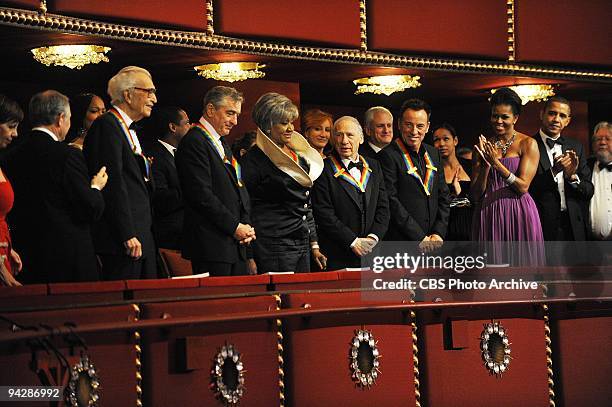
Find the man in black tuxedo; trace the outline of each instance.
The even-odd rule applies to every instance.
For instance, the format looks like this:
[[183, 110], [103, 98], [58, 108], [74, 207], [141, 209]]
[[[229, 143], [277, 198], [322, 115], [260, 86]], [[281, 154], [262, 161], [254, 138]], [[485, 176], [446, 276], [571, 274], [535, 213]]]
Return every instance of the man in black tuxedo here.
[[327, 256], [327, 265], [330, 270], [352, 267], [361, 267], [360, 258], [368, 254], [386, 233], [389, 220], [389, 210], [382, 171], [379, 163], [375, 160], [365, 158], [358, 153], [359, 146], [364, 141], [361, 127], [356, 118], [344, 116], [335, 121], [331, 138], [334, 149], [330, 157], [326, 158], [323, 173], [315, 182], [312, 193], [312, 203], [321, 249]]
[[593, 186], [583, 147], [578, 140], [560, 135], [571, 120], [571, 108], [568, 100], [559, 96], [553, 96], [547, 100], [540, 114], [542, 124], [540, 130], [534, 137], [537, 142], [540, 154], [540, 159], [536, 174], [531, 184], [529, 191], [537, 205], [542, 225], [544, 240], [549, 241], [585, 241], [587, 234], [587, 223], [586, 214], [589, 201], [593, 194]]
[[243, 95], [231, 87], [217, 86], [207, 92], [204, 98], [203, 115], [180, 142], [176, 155], [176, 164], [185, 205], [183, 257], [191, 260], [193, 273], [198, 274], [207, 272], [214, 276], [244, 275], [255, 271], [251, 260], [247, 270], [246, 253], [245, 247], [255, 238], [255, 230], [250, 224], [248, 213], [249, 203], [248, 193], [240, 177], [240, 167], [224, 139], [237, 123], [243, 100]]
[[106, 205], [103, 216], [94, 229], [94, 244], [102, 262], [103, 276], [105, 280], [156, 278], [156, 251], [152, 231], [152, 215], [150, 201], [151, 180], [150, 161], [144, 156], [136, 130], [136, 122], [151, 115], [153, 105], [157, 102], [156, 90], [149, 72], [142, 68], [131, 66], [122, 69], [108, 81], [108, 89], [112, 106], [106, 113], [94, 121], [85, 139], [83, 151], [89, 168], [90, 173], [102, 165], [106, 166], [109, 176], [109, 182], [103, 193]]
[[181, 140], [190, 128], [190, 121], [185, 111], [178, 107], [169, 106], [156, 109], [152, 115], [157, 133], [158, 140], [150, 147], [149, 153], [153, 158], [152, 171], [155, 188], [153, 199], [154, 223], [154, 231], [158, 247], [177, 250], [180, 248], [183, 224], [183, 218], [184, 212], [181, 189], [175, 164], [175, 152]]
[[34, 128], [28, 138], [9, 159], [6, 166], [15, 194], [15, 205], [11, 214], [14, 228], [12, 232], [14, 246], [20, 251], [24, 264], [24, 272], [20, 276], [25, 283], [96, 281], [99, 277], [90, 229], [91, 224], [103, 213], [104, 202], [101, 192], [107, 181], [106, 169], [101, 167], [90, 181], [82, 153], [77, 149], [62, 143], [70, 127], [70, 104], [66, 96], [53, 89], [33, 95], [29, 105], [30, 122]]
[[366, 142], [361, 144], [359, 148], [359, 154], [367, 158], [377, 158], [378, 153], [392, 142], [393, 138], [393, 116], [389, 110], [380, 106], [376, 106], [367, 110], [364, 116], [364, 127], [367, 138]]
[[604, 121], [598, 123], [595, 127], [592, 142], [592, 150], [595, 155], [588, 160], [588, 166], [592, 174], [590, 179], [594, 188], [594, 192], [589, 206], [590, 228], [590, 236], [592, 240], [603, 241], [608, 241], [612, 240], [612, 157], [612, 124]]
[[378, 155], [384, 172], [391, 216], [389, 227], [385, 240], [408, 241], [418, 241], [422, 250], [429, 251], [441, 246], [448, 227], [450, 198], [438, 152], [433, 146], [422, 143], [429, 128], [431, 109], [427, 103], [419, 99], [411, 99], [404, 102], [400, 110], [398, 127], [401, 135]]

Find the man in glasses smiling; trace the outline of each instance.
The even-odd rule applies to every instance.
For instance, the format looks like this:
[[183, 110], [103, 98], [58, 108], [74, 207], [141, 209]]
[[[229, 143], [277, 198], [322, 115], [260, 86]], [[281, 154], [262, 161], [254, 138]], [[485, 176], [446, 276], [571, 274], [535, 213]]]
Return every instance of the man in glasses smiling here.
[[94, 229], [94, 239], [96, 250], [102, 261], [102, 275], [105, 280], [152, 278], [156, 278], [156, 261], [148, 183], [151, 178], [150, 161], [144, 156], [136, 128], [135, 123], [151, 115], [152, 109], [157, 101], [156, 90], [149, 72], [141, 67], [129, 66], [122, 69], [108, 81], [108, 90], [112, 106], [107, 113], [99, 117], [92, 125], [85, 142], [83, 151], [91, 172], [103, 165], [107, 167], [109, 181], [103, 193], [106, 205], [102, 219]]

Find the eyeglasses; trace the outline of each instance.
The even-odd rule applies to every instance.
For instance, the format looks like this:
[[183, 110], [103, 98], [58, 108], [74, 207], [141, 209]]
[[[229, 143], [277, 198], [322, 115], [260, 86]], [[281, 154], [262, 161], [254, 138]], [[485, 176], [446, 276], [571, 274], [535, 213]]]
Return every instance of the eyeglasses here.
[[157, 90], [155, 88], [151, 88], [149, 89], [137, 87], [133, 87], [133, 89], [142, 91], [147, 93], [149, 97], [156, 95]]

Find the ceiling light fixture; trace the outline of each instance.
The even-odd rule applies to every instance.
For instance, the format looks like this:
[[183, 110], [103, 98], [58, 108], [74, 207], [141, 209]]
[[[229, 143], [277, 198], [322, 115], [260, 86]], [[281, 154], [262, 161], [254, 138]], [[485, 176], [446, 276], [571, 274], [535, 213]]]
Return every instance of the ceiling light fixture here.
[[265, 67], [265, 65], [253, 62], [233, 62], [229, 63], [208, 64], [204, 65], [196, 66], [194, 68], [199, 76], [208, 79], [212, 79], [220, 81], [232, 82], [241, 81], [249, 79], [257, 79], [265, 76], [265, 72], [260, 71], [259, 69]]
[[35, 48], [31, 50], [35, 60], [47, 66], [55, 65], [67, 67], [71, 69], [81, 69], [84, 65], [91, 64], [96, 64], [102, 62], [108, 62], [109, 60], [105, 54], [109, 52], [112, 48], [98, 45], [60, 45], [56, 46], [50, 46]]
[[356, 95], [364, 93], [383, 94], [388, 96], [396, 92], [400, 92], [410, 88], [415, 88], [422, 85], [419, 81], [420, 77], [418, 76], [402, 75], [387, 75], [383, 76], [376, 76], [356, 79], [352, 82], [357, 86]]
[[[521, 99], [523, 105], [524, 105], [531, 101], [544, 101], [550, 97], [555, 95], [554, 89], [552, 85], [544, 84], [533, 84], [531, 85], [525, 85], [507, 86], [511, 89], [517, 93]], [[498, 89], [492, 89], [491, 92], [493, 95]]]

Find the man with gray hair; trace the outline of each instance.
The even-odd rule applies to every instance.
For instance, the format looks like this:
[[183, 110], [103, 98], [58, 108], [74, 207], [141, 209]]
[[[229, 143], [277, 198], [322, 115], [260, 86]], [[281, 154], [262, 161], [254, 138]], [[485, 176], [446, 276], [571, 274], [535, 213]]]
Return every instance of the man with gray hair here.
[[592, 151], [596, 155], [588, 160], [588, 165], [592, 172], [591, 178], [594, 188], [594, 193], [589, 205], [591, 237], [595, 240], [612, 240], [612, 213], [610, 209], [612, 205], [612, 124], [604, 121], [599, 123], [595, 127], [592, 142]]
[[13, 244], [20, 251], [24, 264], [23, 281], [29, 283], [92, 281], [99, 279], [90, 226], [103, 212], [104, 202], [101, 192], [108, 180], [104, 166], [90, 179], [82, 154], [79, 150], [62, 143], [70, 127], [70, 107], [68, 97], [54, 90], [48, 90], [32, 96], [29, 106], [30, 121], [33, 127], [31, 134], [5, 165], [15, 191], [15, 205], [12, 214], [13, 234]]
[[381, 106], [375, 106], [367, 110], [364, 116], [364, 127], [367, 138], [366, 142], [361, 145], [358, 153], [368, 158], [376, 158], [379, 152], [393, 141], [393, 116], [389, 110]]
[[321, 247], [328, 257], [328, 266], [330, 270], [352, 267], [361, 267], [361, 258], [370, 253], [373, 248], [385, 235], [389, 221], [389, 208], [382, 169], [377, 161], [366, 158], [358, 153], [359, 145], [363, 143], [363, 134], [360, 124], [354, 117], [343, 116], [334, 123], [331, 141], [335, 151], [326, 159], [323, 173], [315, 182], [312, 195], [313, 209]]
[[176, 165], [185, 204], [182, 256], [191, 260], [193, 274], [208, 273], [213, 276], [243, 275], [254, 271], [252, 260], [247, 271], [246, 245], [255, 239], [255, 229], [250, 225], [249, 214], [249, 199], [247, 191], [241, 179], [241, 172], [237, 157], [233, 157], [225, 138], [237, 123], [243, 100], [243, 95], [232, 87], [216, 86], [209, 90], [204, 97], [202, 116], [181, 140], [175, 156]]
[[141, 67], [129, 66], [122, 69], [108, 81], [108, 90], [112, 106], [106, 113], [94, 121], [85, 139], [83, 151], [91, 173], [101, 166], [106, 166], [109, 176], [109, 183], [104, 192], [106, 207], [102, 218], [94, 230], [94, 240], [97, 252], [101, 258], [103, 270], [103, 278], [107, 280], [153, 278], [157, 277], [155, 245], [152, 233], [152, 216], [150, 202], [150, 161], [144, 156], [137, 133], [136, 123], [142, 119], [151, 115], [152, 108], [157, 101], [156, 90], [149, 72]]

